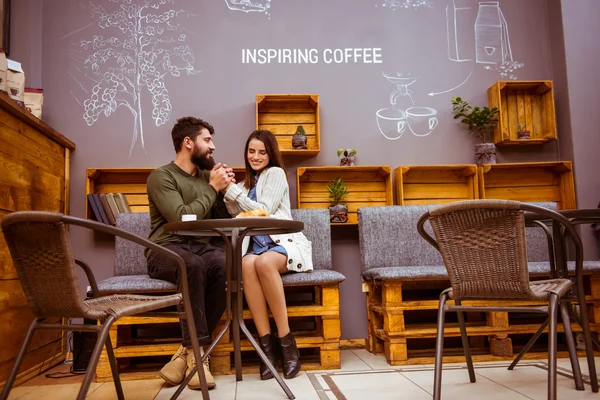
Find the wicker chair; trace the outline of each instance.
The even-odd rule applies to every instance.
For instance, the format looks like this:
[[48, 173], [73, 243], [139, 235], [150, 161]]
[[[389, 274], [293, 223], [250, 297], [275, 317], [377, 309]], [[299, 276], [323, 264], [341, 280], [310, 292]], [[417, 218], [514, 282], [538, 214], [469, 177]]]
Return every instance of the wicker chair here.
[[[548, 399], [556, 399], [557, 308], [559, 303], [577, 390], [583, 390], [583, 384], [568, 315], [569, 301], [559, 301], [571, 288], [571, 281], [567, 279], [554, 279], [530, 282], [528, 272], [523, 211], [532, 211], [563, 225], [570, 234], [577, 249], [577, 269], [581, 272], [583, 256], [581, 242], [578, 235], [568, 220], [556, 212], [532, 205], [506, 200], [474, 200], [453, 203], [431, 210], [423, 215], [417, 225], [419, 233], [441, 253], [450, 279], [451, 287], [441, 293], [439, 302], [434, 379], [434, 399], [441, 399], [442, 362], [445, 312], [457, 311], [461, 335], [470, 381], [476, 382], [464, 320], [463, 312], [471, 311], [478, 312], [491, 311], [541, 313], [547, 314], [549, 318], [548, 371]], [[504, 300], [508, 305], [464, 306], [460, 303], [464, 300]], [[528, 306], [510, 305], [511, 301], [525, 301], [548, 302], [542, 306]], [[429, 220], [437, 240], [426, 232], [424, 225]], [[455, 305], [447, 305], [448, 298], [454, 300]]]
[[[77, 398], [81, 400], [85, 398], [96, 369], [102, 347], [106, 346], [118, 399], [124, 399], [116, 361], [108, 332], [112, 324], [121, 317], [140, 314], [184, 303], [184, 312], [181, 318], [187, 318], [195, 356], [197, 360], [202, 360], [189, 301], [185, 263], [177, 254], [140, 237], [111, 226], [92, 221], [50, 212], [25, 211], [11, 213], [3, 218], [1, 226], [29, 306], [35, 318], [31, 325], [0, 397], [1, 400], [7, 399], [28, 346], [35, 331], [39, 329], [70, 331], [93, 331], [98, 333], [99, 337], [92, 354], [88, 368]], [[83, 262], [74, 258], [67, 224], [79, 226], [125, 238], [176, 260], [180, 267], [180, 293], [162, 296], [150, 296], [121, 294], [99, 297], [99, 292], [91, 269]], [[44, 324], [43, 320], [50, 317], [97, 319], [101, 323], [97, 326], [77, 324]], [[87, 276], [94, 298], [82, 300], [75, 265], [81, 266]], [[204, 400], [209, 398], [203, 368], [198, 368]]]

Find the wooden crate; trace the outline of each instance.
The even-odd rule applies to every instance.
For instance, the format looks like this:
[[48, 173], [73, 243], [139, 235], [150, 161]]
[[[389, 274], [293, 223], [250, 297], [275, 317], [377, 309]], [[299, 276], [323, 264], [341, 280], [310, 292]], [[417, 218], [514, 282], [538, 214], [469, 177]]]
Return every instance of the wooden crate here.
[[[339, 284], [317, 286], [285, 287], [288, 316], [290, 320], [290, 327], [294, 333], [303, 361], [302, 370], [316, 370], [340, 368], [340, 339], [341, 333], [339, 307]], [[180, 331], [176, 337], [165, 336], [138, 338], [134, 329], [145, 326], [164, 327], [168, 324], [180, 325], [175, 315], [171, 318], [123, 317], [114, 323], [109, 333], [120, 368], [120, 376], [122, 380], [152, 379], [159, 378], [158, 372], [162, 367], [177, 350], [181, 342]], [[234, 373], [233, 353], [233, 344], [230, 329], [215, 348], [210, 359], [212, 374], [217, 375]], [[244, 357], [243, 362], [244, 372], [258, 372], [259, 362], [249, 342], [242, 333], [241, 347]], [[103, 349], [96, 373], [96, 382], [108, 382], [113, 380], [105, 348]], [[252, 315], [246, 307], [242, 313], [248, 327], [252, 330]], [[221, 330], [225, 323], [224, 316], [213, 334], [213, 339]]]
[[[538, 145], [557, 140], [557, 134], [553, 87], [552, 80], [544, 81], [498, 81], [488, 89], [488, 100], [490, 108], [495, 107], [499, 108], [499, 122], [494, 131], [494, 143], [501, 145]], [[530, 139], [519, 140], [517, 134], [518, 124], [525, 125], [530, 132]]]
[[576, 199], [572, 163], [568, 161], [558, 161], [556, 162], [521, 163], [485, 164], [479, 167], [478, 171], [480, 188], [479, 189], [480, 199], [503, 199], [527, 202], [557, 202], [558, 209], [576, 209]]
[[333, 178], [341, 177], [348, 189], [348, 195], [340, 202], [348, 207], [348, 222], [337, 225], [357, 224], [357, 211], [359, 207], [393, 205], [392, 184], [392, 166], [332, 166], [330, 167], [302, 167], [297, 169], [297, 208], [328, 208], [330, 204], [328, 198], [329, 194], [326, 187]]
[[[156, 168], [88, 168], [86, 172], [86, 218], [90, 218], [92, 214], [87, 199], [87, 194], [102, 193], [123, 193], [125, 196], [131, 208], [132, 212], [148, 212], [149, 210], [146, 186], [148, 175]], [[233, 167], [235, 175], [237, 183], [245, 178], [245, 167]]]
[[478, 199], [478, 181], [476, 165], [466, 164], [458, 165], [434, 165], [412, 166], [400, 166], [394, 170], [394, 183], [396, 198], [396, 204], [403, 205], [440, 204], [463, 200]]
[[[430, 364], [434, 363], [437, 314], [440, 291], [450, 286], [448, 280], [420, 279], [405, 279], [403, 280], [365, 283], [367, 295], [368, 329], [367, 349], [374, 354], [384, 354], [388, 363], [392, 365], [421, 364]], [[474, 356], [474, 361], [495, 361], [512, 359], [519, 352], [519, 348], [537, 331], [544, 319], [544, 315], [536, 315], [535, 320], [521, 319], [522, 314], [516, 313], [496, 312], [476, 313], [468, 312], [466, 316], [467, 333]], [[465, 362], [460, 339], [460, 332], [455, 313], [446, 314], [445, 333], [444, 362]], [[600, 331], [600, 276], [586, 275], [585, 280], [586, 299], [589, 309], [591, 331], [596, 333]], [[542, 346], [529, 352], [526, 357], [532, 359], [547, 358], [547, 348]], [[503, 303], [487, 301], [464, 301], [462, 305], [475, 305], [484, 306]], [[541, 303], [522, 301], [514, 305], [536, 305]], [[573, 322], [572, 326], [573, 332], [581, 332], [581, 327]], [[562, 324], [558, 324], [558, 332], [564, 331]], [[568, 357], [567, 352], [561, 352], [559, 356]], [[518, 343], [513, 346], [514, 339], [518, 339]], [[447, 301], [451, 306], [454, 301]]]
[[[276, 137], [282, 154], [287, 155], [317, 155], [320, 151], [319, 95], [313, 94], [257, 94], [256, 99], [256, 129], [263, 129], [271, 131]], [[292, 138], [299, 124], [305, 128], [307, 139], [307, 150], [296, 150], [292, 148]]]

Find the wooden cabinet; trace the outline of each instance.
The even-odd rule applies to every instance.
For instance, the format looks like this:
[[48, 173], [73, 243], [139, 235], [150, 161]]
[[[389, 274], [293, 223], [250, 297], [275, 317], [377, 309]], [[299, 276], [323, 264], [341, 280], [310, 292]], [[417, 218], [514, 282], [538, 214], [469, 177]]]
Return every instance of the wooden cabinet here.
[[[70, 151], [76, 147], [74, 143], [17, 105], [5, 95], [0, 94], [0, 220], [11, 211], [36, 210], [69, 213], [69, 169]], [[33, 316], [30, 312], [16, 272], [13, 265], [4, 237], [0, 233], [0, 318], [3, 322], [0, 327], [0, 388], [4, 384], [12, 367]], [[42, 331], [35, 334], [16, 381], [17, 384], [36, 375], [41, 371], [64, 359], [64, 349], [61, 332]]]
[[555, 162], [484, 164], [478, 168], [480, 199], [503, 199], [527, 202], [556, 202], [559, 210], [577, 208], [572, 163], [568, 161], [557, 161]]
[[394, 171], [394, 180], [396, 199], [396, 204], [401, 205], [440, 204], [456, 201], [478, 199], [478, 187], [477, 166], [469, 164], [457, 164], [455, 165], [438, 165], [404, 166], [397, 167]]
[[[320, 151], [319, 95], [315, 94], [258, 94], [256, 98], [256, 129], [269, 130], [276, 136], [280, 150], [283, 155], [317, 155]], [[292, 146], [292, 137], [300, 124], [304, 127], [307, 138], [307, 149], [295, 150]]]
[[392, 166], [332, 166], [330, 167], [302, 167], [297, 169], [297, 208], [329, 208], [329, 193], [326, 187], [333, 178], [341, 177], [349, 193], [340, 203], [348, 206], [348, 223], [335, 223], [331, 225], [357, 225], [357, 211], [359, 207], [393, 205], [392, 184]]
[[[156, 168], [90, 168], [86, 170], [86, 217], [90, 218], [91, 214], [91, 210], [88, 204], [87, 194], [102, 193], [123, 193], [128, 201], [132, 212], [149, 212], [149, 207], [146, 186], [148, 175]], [[236, 181], [239, 182], [243, 180], [245, 176], [245, 167], [233, 167], [235, 175]]]
[[[557, 134], [554, 99], [553, 85], [552, 81], [498, 81], [488, 89], [488, 102], [490, 108], [495, 107], [499, 108], [499, 122], [494, 131], [494, 143], [500, 145], [538, 145], [557, 140]], [[518, 125], [524, 125], [530, 132], [530, 139], [518, 139]]]

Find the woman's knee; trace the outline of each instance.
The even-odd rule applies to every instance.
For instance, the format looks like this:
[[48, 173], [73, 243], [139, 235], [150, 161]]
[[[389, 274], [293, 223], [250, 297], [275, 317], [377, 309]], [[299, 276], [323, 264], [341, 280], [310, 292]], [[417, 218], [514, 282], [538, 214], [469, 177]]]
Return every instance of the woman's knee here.
[[267, 257], [259, 256], [255, 261], [255, 266], [257, 274], [261, 276], [267, 275], [277, 271], [277, 267], [273, 259]]

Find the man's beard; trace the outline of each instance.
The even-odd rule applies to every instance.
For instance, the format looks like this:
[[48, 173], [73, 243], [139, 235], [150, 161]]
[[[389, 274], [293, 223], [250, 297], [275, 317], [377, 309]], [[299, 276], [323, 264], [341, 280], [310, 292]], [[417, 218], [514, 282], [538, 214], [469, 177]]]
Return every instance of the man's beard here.
[[212, 170], [215, 164], [215, 162], [209, 151], [206, 152], [202, 154], [198, 154], [198, 152], [195, 152], [192, 156], [192, 161], [199, 169], [204, 170]]

